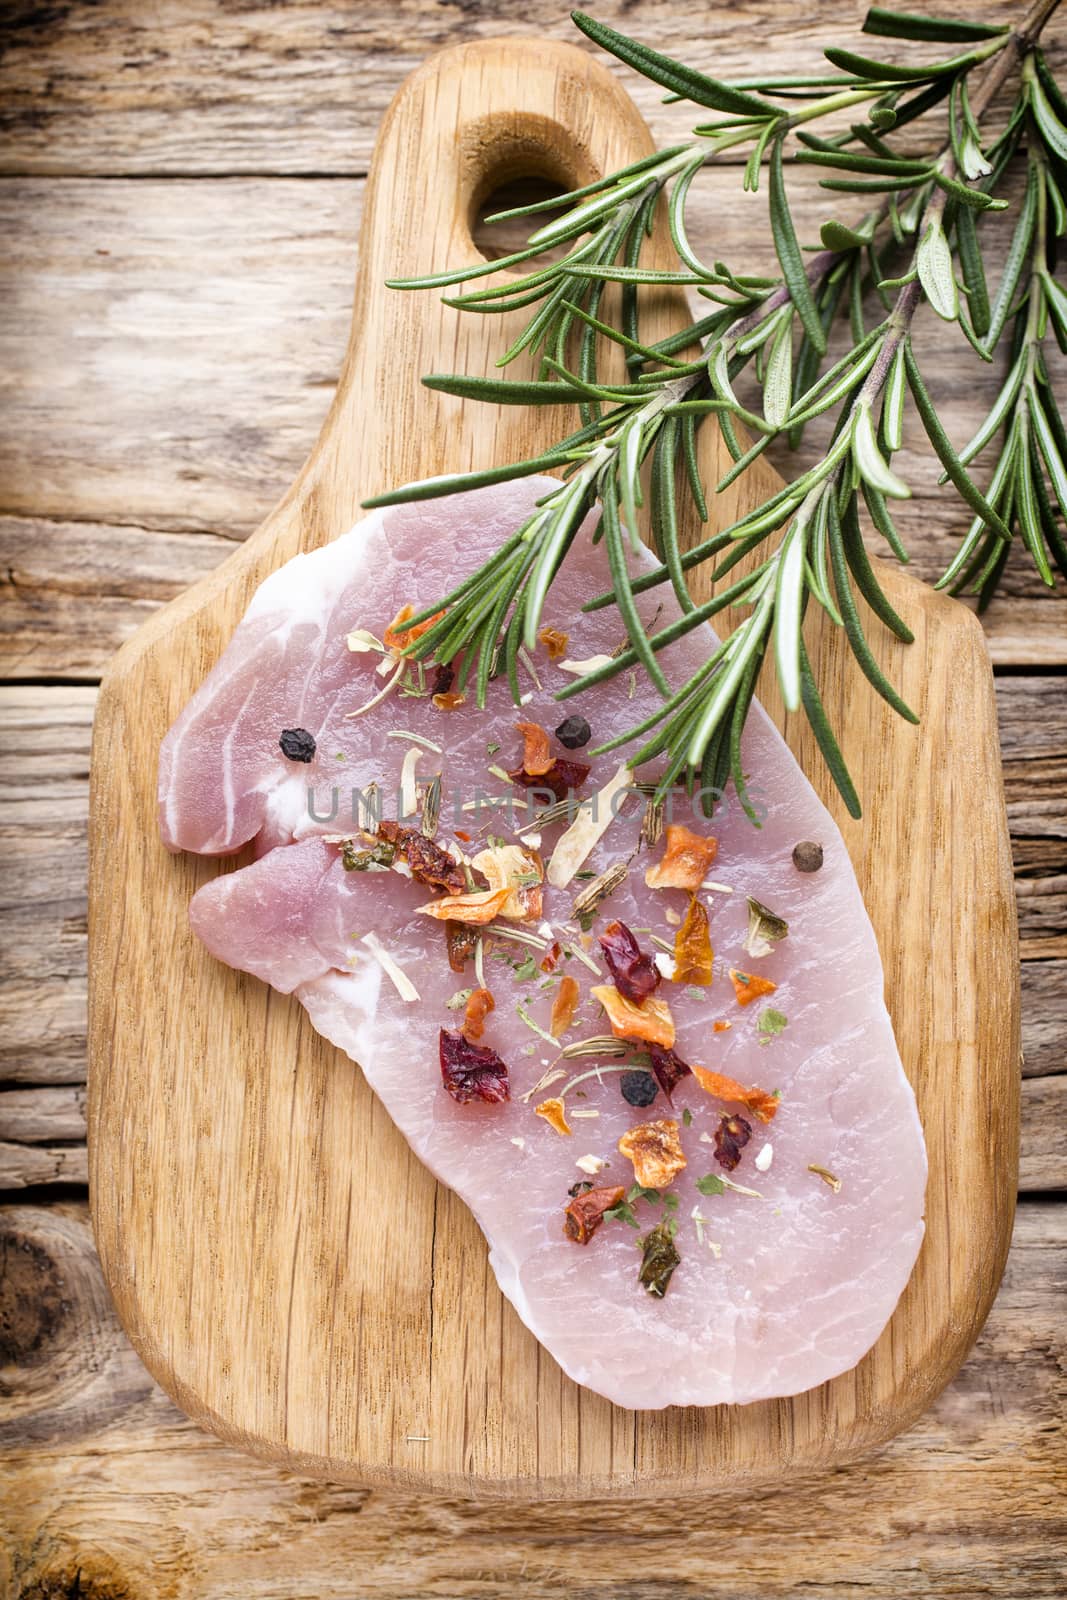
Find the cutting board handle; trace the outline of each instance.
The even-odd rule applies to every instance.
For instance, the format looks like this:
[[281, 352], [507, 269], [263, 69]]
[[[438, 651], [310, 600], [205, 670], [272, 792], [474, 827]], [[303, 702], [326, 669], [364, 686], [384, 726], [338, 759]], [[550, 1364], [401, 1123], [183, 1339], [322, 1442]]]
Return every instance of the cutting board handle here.
[[[481, 40], [442, 51], [425, 62], [402, 85], [383, 120], [368, 179], [350, 338], [335, 400], [309, 463], [274, 516], [253, 537], [258, 555], [265, 541], [285, 549], [294, 510], [300, 519], [299, 547], [309, 548], [341, 533], [357, 519], [361, 500], [412, 479], [441, 472], [444, 455], [452, 473], [486, 465], [486, 442], [492, 440], [494, 464], [529, 455], [531, 423], [520, 408], [484, 408], [418, 389], [419, 376], [430, 371], [484, 371], [488, 343], [493, 357], [513, 339], [528, 312], [481, 318], [445, 305], [440, 290], [404, 291], [389, 288], [390, 279], [419, 277], [484, 261], [472, 235], [481, 207], [500, 184], [526, 176], [571, 187], [584, 185], [652, 152], [654, 145], [642, 117], [613, 75], [589, 51], [554, 40]], [[546, 443], [571, 430], [573, 414], [561, 406], [537, 417], [537, 433]], [[674, 294], [662, 300], [674, 326], [687, 315], [684, 302]], [[329, 497], [316, 495], [315, 485], [329, 482]], [[513, 375], [526, 376], [529, 368], [520, 361]]]

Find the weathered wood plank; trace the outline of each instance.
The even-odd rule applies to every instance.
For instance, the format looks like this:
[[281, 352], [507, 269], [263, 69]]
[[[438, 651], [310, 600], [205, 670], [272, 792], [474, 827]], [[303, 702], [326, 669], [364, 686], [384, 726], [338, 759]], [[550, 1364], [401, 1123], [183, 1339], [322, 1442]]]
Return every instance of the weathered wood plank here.
[[1022, 1108], [1022, 1133], [1020, 1157], [1020, 1191], [1033, 1193], [1067, 1189], [1067, 1075], [1027, 1079], [1023, 1085]]
[[55, 1141], [77, 1141], [85, 1138], [85, 1089], [79, 1085], [0, 1090], [0, 1139], [24, 1144], [39, 1145]]
[[84, 1144], [78, 1145], [51, 1147], [4, 1141], [0, 1141], [0, 1188], [11, 1191], [48, 1186], [85, 1186], [88, 1181], [87, 1149]]
[[[26, 668], [16, 645], [4, 645], [7, 670], [89, 674], [93, 632], [66, 654], [50, 632], [49, 612], [71, 620], [75, 599], [93, 596], [113, 639], [139, 614], [146, 578], [157, 594], [163, 566], [176, 575], [182, 547], [142, 552], [137, 529], [243, 537], [290, 484], [325, 415], [347, 334], [362, 181], [249, 178], [237, 181], [0, 181], [0, 226], [8, 243], [0, 267], [0, 296], [11, 311], [0, 331], [0, 364], [21, 405], [9, 408], [0, 448], [0, 511], [12, 514], [2, 527], [8, 634], [26, 632]], [[1067, 596], [1042, 589], [1022, 551], [1016, 551], [1005, 576], [1005, 594], [986, 618], [991, 647], [999, 662], [1055, 664], [1067, 662]], [[968, 519], [951, 493], [936, 487], [937, 465], [910, 418], [900, 466], [916, 490], [897, 515], [920, 577], [935, 578], [944, 567]], [[767, 266], [763, 195], [738, 197], [736, 172], [708, 172], [695, 205], [692, 233], [697, 247]], [[924, 360], [953, 437], [961, 444], [976, 427], [996, 381], [954, 330], [925, 318]], [[824, 198], [807, 183], [797, 206], [802, 234], [813, 236]], [[192, 575], [198, 575], [205, 549], [188, 544]], [[112, 571], [120, 580], [121, 603], [108, 586]], [[82, 535], [84, 522], [104, 525]]]
[[[363, 0], [355, 9], [336, 0], [300, 0], [278, 7], [190, 0], [144, 8], [129, 0], [107, 0], [91, 7], [17, 0], [5, 7], [5, 50], [0, 65], [0, 128], [4, 135], [3, 171], [49, 174], [365, 173], [381, 116], [404, 73], [434, 49], [480, 37], [537, 35], [582, 42], [565, 8], [549, 0], [445, 0], [438, 4]], [[698, 0], [636, 6], [632, 0], [601, 0], [596, 17], [721, 77], [805, 73], [820, 70], [825, 43], [848, 43], [874, 54], [882, 41], [864, 43], [859, 33], [866, 0], [811, 0], [802, 10], [775, 0], [733, 0], [711, 7]], [[633, 73], [614, 66], [663, 143], [685, 135], [692, 121], [692, 108], [662, 106], [659, 90]], [[1026, 9], [1016, 0], [981, 0], [982, 20], [1009, 21]], [[973, 16], [973, 0], [939, 0], [938, 14]], [[1062, 28], [1049, 32], [1054, 61], [1062, 57]], [[917, 51], [895, 41], [889, 48], [898, 60], [917, 56]]]
[[1062, 1591], [1067, 1385], [1061, 1299], [1067, 1267], [1067, 1207], [1031, 1202], [1020, 1209], [1005, 1279], [985, 1330], [962, 1373], [921, 1421], [876, 1456], [826, 1477], [794, 1481], [780, 1492], [688, 1498], [681, 1517], [638, 1502], [579, 1502], [568, 1506], [496, 1505], [406, 1497], [304, 1481], [226, 1448], [187, 1422], [154, 1385], [121, 1333], [102, 1285], [83, 1204], [0, 1210], [9, 1314], [2, 1324], [5, 1390], [0, 1570], [17, 1594], [70, 1594], [80, 1573], [81, 1594], [211, 1600], [240, 1594], [262, 1600], [349, 1600], [355, 1591], [368, 1600], [512, 1600], [518, 1593], [532, 1600], [698, 1600], [715, 1595], [737, 1600], [835, 1600], [869, 1594], [914, 1597], [951, 1594], [1013, 1600], [1057, 1600]]
[[214, 568], [233, 549], [233, 541], [211, 534], [171, 533], [89, 522], [61, 523], [41, 519], [0, 517], [0, 678], [33, 678], [98, 679], [106, 660], [159, 606]]

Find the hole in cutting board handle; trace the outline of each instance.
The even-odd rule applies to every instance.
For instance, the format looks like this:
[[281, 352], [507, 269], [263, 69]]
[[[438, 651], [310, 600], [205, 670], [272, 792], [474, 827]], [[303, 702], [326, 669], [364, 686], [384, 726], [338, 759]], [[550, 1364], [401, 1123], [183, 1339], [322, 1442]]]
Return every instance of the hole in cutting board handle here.
[[[490, 214], [569, 192], [600, 177], [587, 158], [583, 160], [566, 129], [547, 116], [520, 113], [502, 126], [499, 118], [479, 120], [467, 125], [462, 134], [461, 183], [468, 191], [467, 223], [474, 251], [485, 260], [494, 260], [524, 247], [530, 233], [561, 213], [553, 211], [489, 226], [484, 219]], [[567, 245], [546, 254], [546, 259], [556, 259], [566, 253]], [[521, 263], [506, 271], [519, 275], [530, 269]]]
[[[471, 235], [475, 248], [487, 260], [491, 261], [524, 248], [530, 232], [561, 214], [558, 210], [491, 224], [485, 219], [497, 212], [546, 200], [567, 193], [565, 184], [541, 175], [529, 174], [506, 179], [493, 188], [479, 204], [471, 224]], [[547, 251], [537, 259], [536, 265], [561, 258], [573, 244], [573, 240]], [[507, 275], [520, 276], [531, 269], [525, 262], [503, 270]]]

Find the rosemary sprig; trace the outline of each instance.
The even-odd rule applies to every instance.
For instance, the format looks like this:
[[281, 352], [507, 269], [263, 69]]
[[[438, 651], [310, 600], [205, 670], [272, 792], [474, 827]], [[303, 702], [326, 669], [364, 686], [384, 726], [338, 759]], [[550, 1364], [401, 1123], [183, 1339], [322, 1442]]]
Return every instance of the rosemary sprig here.
[[[480, 314], [535, 308], [498, 366], [535, 352], [540, 372], [532, 381], [431, 374], [428, 386], [468, 398], [518, 404], [574, 403], [580, 426], [550, 451], [523, 463], [402, 488], [370, 504], [390, 504], [555, 469], [563, 476], [491, 560], [413, 620], [444, 614], [410, 649], [416, 657], [459, 662], [458, 687], [473, 679], [480, 704], [492, 676], [505, 671], [517, 701], [519, 649], [535, 645], [550, 588], [583, 519], [597, 503], [610, 586], [586, 607], [616, 606], [629, 643], [616, 659], [561, 691], [561, 699], [638, 665], [662, 699], [655, 713], [599, 750], [635, 745], [630, 765], [661, 761], [658, 795], [679, 781], [700, 789], [709, 813], [730, 779], [746, 805], [741, 737], [761, 666], [770, 653], [787, 709], [804, 709], [834, 780], [854, 816], [861, 808], [811, 669], [802, 634], [808, 606], [820, 606], [845, 633], [858, 667], [898, 714], [916, 719], [882, 672], [866, 638], [860, 601], [903, 641], [912, 637], [880, 586], [862, 541], [868, 518], [902, 562], [908, 558], [888, 508], [911, 491], [893, 468], [909, 396], [948, 480], [975, 516], [941, 584], [990, 598], [1016, 535], [1049, 585], [1054, 562], [1067, 575], [1067, 438], [1050, 385], [1045, 350], [1050, 333], [1067, 350], [1067, 294], [1053, 275], [1055, 242], [1067, 228], [1067, 105], [1036, 42], [1060, 0], [1038, 0], [1016, 29], [872, 9], [864, 26], [868, 35], [946, 42], [956, 53], [926, 65], [901, 65], [829, 47], [825, 75], [724, 84], [575, 12], [581, 31], [662, 88], [709, 111], [691, 138], [570, 195], [500, 214], [511, 218], [561, 210], [506, 259], [396, 285], [403, 288], [454, 287], [526, 262], [531, 270], [501, 286], [466, 290], [448, 303]], [[709, 511], [697, 464], [696, 434], [708, 415], [716, 417], [734, 464], [715, 488], [720, 493], [777, 438], [796, 448], [809, 421], [827, 416], [833, 427], [823, 456], [736, 523], [682, 552], [678, 495], [689, 493], [702, 520]], [[702, 168], [736, 147], [748, 147], [742, 182], [757, 190], [766, 169], [770, 227], [781, 278], [759, 278], [698, 257], [686, 228], [687, 199]], [[915, 317], [922, 304], [959, 327], [984, 362], [1010, 338], [1011, 370], [981, 430], [956, 453], [921, 374]], [[824, 189], [870, 197], [859, 222], [825, 221], [818, 250], [805, 253], [791, 214], [786, 168], [797, 161], [821, 169]], [[1028, 174], [1006, 269], [991, 298], [980, 243], [983, 217], [1009, 204], [998, 195], [1012, 158], [1025, 148]], [[748, 612], [682, 686], [671, 685], [658, 658], [662, 649], [730, 605]], [[713, 308], [693, 325], [653, 343], [642, 337], [643, 289], [685, 285]], [[948, 136], [925, 157], [898, 151], [891, 135], [947, 101]], [[683, 615], [658, 631], [645, 632], [634, 597], [669, 582]], [[677, 269], [643, 266], [643, 247], [663, 196]], [[647, 521], [661, 565], [634, 580], [625, 555]], [[709, 603], [694, 605], [685, 575], [706, 561], [717, 583], [747, 563]], [[983, 130], [991, 104], [1014, 77], [1018, 82], [1004, 129], [990, 140]], [[999, 454], [985, 494], [967, 469], [1000, 436]], [[845, 353], [827, 365], [830, 328], [847, 317], [850, 337]], [[625, 378], [609, 381], [600, 374], [605, 346], [620, 350]], [[812, 125], [845, 112], [861, 117], [826, 137]], [[558, 245], [569, 246], [561, 260], [543, 260]], [[605, 294], [619, 284], [618, 313]]]

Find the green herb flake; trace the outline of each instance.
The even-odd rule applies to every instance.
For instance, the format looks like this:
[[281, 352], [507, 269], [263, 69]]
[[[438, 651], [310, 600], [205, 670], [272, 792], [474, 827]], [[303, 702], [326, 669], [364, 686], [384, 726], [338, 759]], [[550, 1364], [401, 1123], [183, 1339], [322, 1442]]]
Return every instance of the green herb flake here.
[[499, 752], [501, 745], [495, 742], [489, 742], [486, 746], [486, 752], [487, 756], [492, 756]]
[[725, 1186], [721, 1178], [714, 1174], [709, 1174], [697, 1181], [696, 1186], [698, 1192], [705, 1196], [717, 1196], [725, 1193]]
[[691, 1127], [693, 1120], [693, 1116], [691, 1111], [688, 1107], [683, 1109], [682, 1116], [682, 1122], [685, 1127]]
[[473, 991], [470, 987], [456, 991], [446, 1002], [447, 1009], [454, 1011], [464, 1009]]
[[774, 1036], [782, 1033], [787, 1025], [788, 1019], [782, 1012], [769, 1007], [760, 1013], [757, 1024], [757, 1030], [761, 1035]]
[[536, 978], [539, 969], [532, 954], [514, 968], [515, 976], [518, 981], [530, 981]]
[[666, 1294], [672, 1275], [680, 1263], [680, 1257], [675, 1243], [674, 1232], [669, 1222], [662, 1222], [642, 1240], [642, 1261], [638, 1276], [638, 1280], [652, 1297], [662, 1299]]

